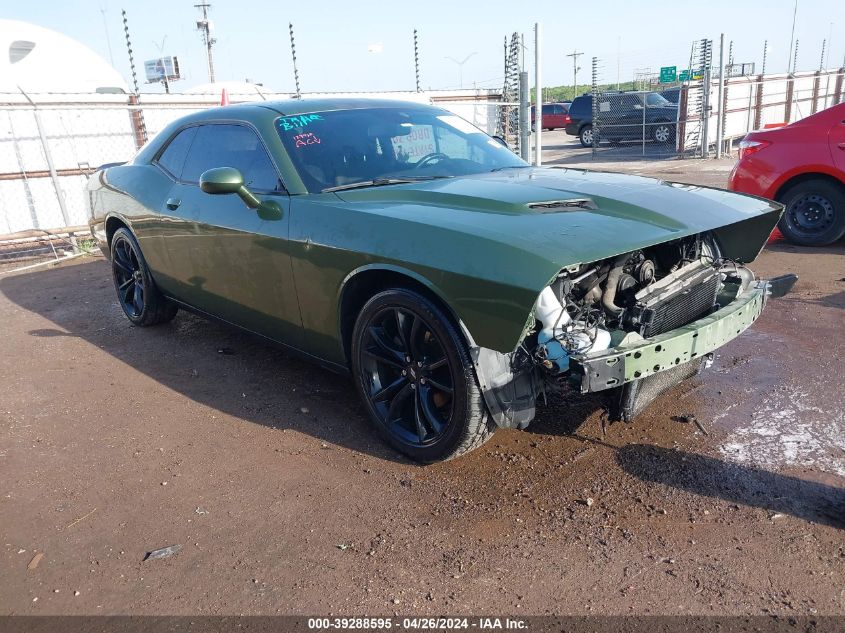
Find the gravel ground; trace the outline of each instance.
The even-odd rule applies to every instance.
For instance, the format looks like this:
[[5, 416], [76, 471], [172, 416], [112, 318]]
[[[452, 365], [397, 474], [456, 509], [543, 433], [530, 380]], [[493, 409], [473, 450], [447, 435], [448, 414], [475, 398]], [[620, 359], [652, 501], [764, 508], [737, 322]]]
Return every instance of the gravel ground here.
[[[370, 431], [350, 383], [228, 328], [182, 313], [167, 327], [132, 328], [117, 306], [105, 261], [89, 257], [54, 268], [0, 276], [0, 317], [3, 351], [0, 357], [0, 614], [659, 614], [845, 614], [845, 410], [841, 398], [845, 294], [845, 245], [812, 250], [775, 244], [754, 265], [762, 276], [794, 271], [802, 277], [791, 295], [771, 302], [754, 328], [724, 348], [711, 369], [658, 400], [633, 424], [602, 425], [600, 410], [589, 399], [569, 408], [551, 401], [528, 431], [499, 431], [484, 447], [452, 463], [418, 467], [383, 446]], [[651, 169], [652, 174], [681, 181], [724, 184], [727, 171], [711, 163], [666, 161]], [[142, 562], [147, 552], [170, 545], [182, 545], [170, 558]], [[649, 171], [645, 164], [626, 164], [625, 169]]]

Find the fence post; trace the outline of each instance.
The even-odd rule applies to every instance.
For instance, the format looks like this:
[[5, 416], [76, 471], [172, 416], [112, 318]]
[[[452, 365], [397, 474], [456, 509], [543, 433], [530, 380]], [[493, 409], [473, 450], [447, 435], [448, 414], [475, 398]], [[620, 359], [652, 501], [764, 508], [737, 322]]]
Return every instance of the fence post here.
[[845, 67], [839, 69], [836, 79], [835, 88], [833, 103], [836, 104], [843, 102], [843, 78], [845, 78]]
[[811, 114], [817, 113], [818, 109], [818, 101], [820, 89], [820, 71], [816, 71], [814, 77], [812, 98], [811, 109]]
[[535, 155], [534, 166], [541, 166], [542, 162], [542, 87], [541, 64], [541, 25], [538, 21], [535, 25]]
[[725, 42], [723, 32], [720, 37], [719, 73], [718, 90], [718, 117], [716, 122], [717, 126], [716, 131], [716, 158], [720, 159], [722, 155], [722, 139], [724, 131], [723, 125], [724, 103], [725, 81], [724, 46]]
[[592, 98], [592, 157], [595, 158], [598, 152], [599, 126], [598, 114], [599, 110], [598, 98], [599, 98], [597, 81], [598, 67], [598, 57], [592, 57], [592, 82], [591, 86]]
[[787, 81], [784, 118], [784, 122], [788, 125], [791, 121], [792, 105], [794, 89], [794, 75], [791, 75]]
[[136, 149], [140, 149], [147, 140], [147, 133], [143, 114], [140, 109], [132, 106], [138, 106], [139, 102], [138, 96], [134, 94], [129, 94], [129, 101], [130, 109], [129, 114], [130, 120], [133, 130]]
[[704, 158], [709, 158], [709, 138], [708, 140], [710, 108], [709, 104], [710, 90], [710, 73], [709, 69], [705, 69], [702, 80], [702, 108], [700, 134], [701, 134], [700, 143], [701, 156]]
[[758, 83], [755, 104], [754, 129], [760, 129], [762, 120], [762, 113], [764, 90], [765, 81], [763, 73], [758, 76]]
[[520, 139], [519, 143], [520, 155], [526, 162], [530, 161], [529, 133], [530, 129], [530, 98], [528, 72], [522, 71], [519, 75], [519, 135]]

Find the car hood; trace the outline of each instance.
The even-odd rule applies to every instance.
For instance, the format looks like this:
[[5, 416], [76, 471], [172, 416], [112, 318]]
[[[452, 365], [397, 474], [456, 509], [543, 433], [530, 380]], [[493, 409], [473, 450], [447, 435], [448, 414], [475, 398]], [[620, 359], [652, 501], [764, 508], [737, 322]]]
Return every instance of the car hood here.
[[572, 264], [589, 262], [705, 231], [715, 231], [725, 256], [746, 263], [756, 257], [778, 220], [782, 209], [781, 205], [758, 198], [717, 189], [644, 177], [578, 169], [543, 168], [525, 167], [495, 172], [408, 184], [343, 191], [335, 194], [353, 207], [390, 217], [476, 236], [541, 258], [559, 269]]

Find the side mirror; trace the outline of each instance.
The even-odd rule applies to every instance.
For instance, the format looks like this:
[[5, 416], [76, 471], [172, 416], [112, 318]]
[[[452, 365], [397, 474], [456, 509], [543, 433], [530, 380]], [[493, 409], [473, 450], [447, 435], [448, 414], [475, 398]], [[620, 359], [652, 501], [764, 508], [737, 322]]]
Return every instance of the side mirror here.
[[243, 177], [239, 170], [229, 167], [221, 167], [208, 170], [201, 174], [200, 179], [200, 187], [203, 192], [214, 195], [225, 194], [237, 194], [250, 209], [256, 209], [262, 204], [260, 200], [245, 187]]

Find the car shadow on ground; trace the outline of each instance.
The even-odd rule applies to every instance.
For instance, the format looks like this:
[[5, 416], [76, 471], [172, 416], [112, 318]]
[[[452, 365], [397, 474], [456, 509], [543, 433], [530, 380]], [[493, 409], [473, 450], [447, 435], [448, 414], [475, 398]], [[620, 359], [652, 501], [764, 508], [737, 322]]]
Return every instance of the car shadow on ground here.
[[[147, 328], [135, 327], [128, 322], [118, 306], [107, 266], [101, 259], [89, 262], [0, 278], [0, 292], [14, 304], [46, 319], [52, 323], [20, 332], [3, 332], [8, 336], [30, 336], [33, 341], [68, 338], [83, 340], [164, 386], [196, 402], [228, 415], [272, 428], [296, 430], [320, 440], [379, 458], [407, 464], [411, 462], [381, 442], [372, 429], [349, 377], [333, 373], [272, 345], [266, 340], [235, 328], [182, 311], [168, 324]], [[210, 423], [205, 419], [199, 419], [197, 425]], [[55, 362], [63, 361], [60, 350]]]
[[699, 495], [722, 499], [728, 502], [765, 509], [774, 519], [779, 514], [788, 514], [804, 520], [845, 529], [845, 489], [839, 488], [786, 475], [683, 451], [642, 444], [631, 444], [615, 449], [617, 463], [628, 473], [646, 482], [659, 484]]
[[[211, 322], [183, 311], [169, 324], [152, 328], [137, 328], [128, 323], [117, 304], [106, 264], [103, 260], [0, 278], [0, 291], [13, 303], [52, 322], [56, 327], [39, 327], [22, 332], [36, 340], [67, 337], [81, 339], [184, 397], [231, 416], [269, 427], [291, 429], [372, 457], [412, 465], [410, 461], [381, 442], [371, 428], [350, 379], [332, 373], [232, 327]], [[620, 448], [576, 434], [588, 418], [606, 408], [606, 401], [595, 395], [586, 395], [565, 404], [557, 397], [549, 397], [548, 406], [541, 406], [528, 432], [549, 433], [606, 446], [616, 451], [618, 463], [626, 472], [639, 479], [698, 494], [786, 513], [808, 520], [845, 528], [845, 490], [698, 455], [647, 445], [631, 445]], [[212, 423], [206, 418], [197, 421], [198, 425]], [[566, 405], [566, 416], [559, 415]]]

